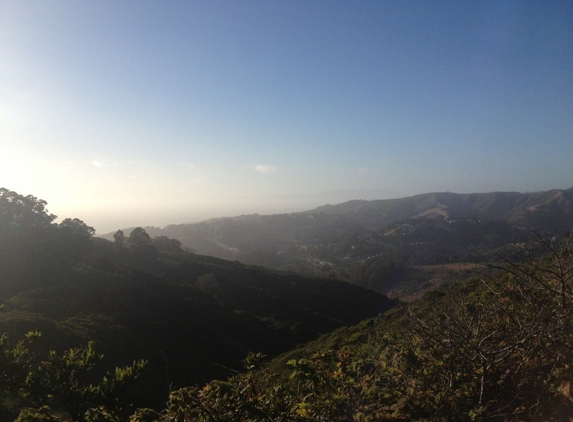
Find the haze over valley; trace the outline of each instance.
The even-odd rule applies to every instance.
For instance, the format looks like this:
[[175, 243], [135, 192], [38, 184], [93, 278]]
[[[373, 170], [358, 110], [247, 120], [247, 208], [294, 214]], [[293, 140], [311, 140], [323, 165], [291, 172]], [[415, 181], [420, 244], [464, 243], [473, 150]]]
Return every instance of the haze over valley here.
[[[165, 227], [144, 227], [151, 236], [165, 236], [179, 240], [183, 246], [199, 253], [271, 268], [345, 280], [406, 300], [418, 297], [420, 293], [459, 280], [474, 277], [480, 272], [486, 271], [486, 266], [498, 262], [501, 256], [531, 240], [534, 231], [557, 234], [568, 233], [573, 220], [573, 189], [529, 193], [499, 192], [477, 194], [431, 193], [390, 200], [356, 200], [334, 205], [325, 205], [305, 212], [268, 215], [255, 214], [214, 219], [194, 224], [169, 225]], [[102, 237], [113, 241], [113, 232]], [[131, 228], [122, 228], [127, 235], [131, 232]]]

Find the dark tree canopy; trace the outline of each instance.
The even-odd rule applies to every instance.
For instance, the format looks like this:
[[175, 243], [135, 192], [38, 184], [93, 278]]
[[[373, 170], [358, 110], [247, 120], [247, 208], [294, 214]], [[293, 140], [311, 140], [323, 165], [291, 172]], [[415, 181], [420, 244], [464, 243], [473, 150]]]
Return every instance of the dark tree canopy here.
[[136, 227], [131, 233], [129, 237], [130, 242], [133, 247], [139, 247], [144, 245], [148, 245], [151, 243], [151, 239], [148, 233], [144, 229], [140, 227]]
[[19, 231], [22, 235], [24, 232], [35, 231], [48, 228], [57, 217], [49, 213], [46, 208], [47, 202], [30, 195], [24, 196], [4, 188], [0, 188], [0, 234], [5, 236]]
[[172, 239], [166, 236], [157, 236], [152, 239], [152, 245], [156, 247], [159, 252], [170, 253], [175, 253], [182, 252], [182, 245], [180, 241], [176, 239]]
[[125, 236], [123, 231], [121, 230], [117, 230], [114, 234], [114, 243], [119, 247], [123, 247], [125, 240]]
[[140, 227], [136, 227], [130, 234], [129, 238], [131, 250], [132, 257], [138, 262], [142, 264], [146, 262], [150, 262], [156, 259], [158, 255], [158, 251], [156, 247], [151, 243], [151, 239], [148, 233], [144, 229]]
[[0, 192], [0, 274], [6, 281], [0, 288], [0, 294], [17, 291], [41, 282], [55, 267], [59, 268], [78, 261], [90, 247], [90, 240], [96, 231], [78, 218], [66, 218], [58, 224], [53, 221], [58, 217], [48, 212], [46, 208], [47, 202], [30, 195], [25, 196], [1, 187]]
[[57, 230], [54, 241], [58, 248], [57, 250], [63, 261], [74, 261], [80, 258], [86, 252], [90, 245], [90, 239], [95, 233], [95, 228], [88, 226], [81, 220], [77, 218], [66, 218], [57, 226]]
[[88, 239], [92, 237], [95, 233], [95, 228], [88, 226], [81, 220], [77, 218], [71, 219], [72, 218], [67, 218], [58, 225], [58, 229], [62, 232], [70, 233], [72, 235], [79, 238]]

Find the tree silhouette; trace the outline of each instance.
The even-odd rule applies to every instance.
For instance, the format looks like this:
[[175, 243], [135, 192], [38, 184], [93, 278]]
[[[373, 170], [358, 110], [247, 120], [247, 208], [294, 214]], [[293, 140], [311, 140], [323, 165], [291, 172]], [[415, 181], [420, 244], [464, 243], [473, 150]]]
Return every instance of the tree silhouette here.
[[136, 248], [140, 247], [144, 245], [148, 245], [151, 243], [151, 239], [148, 233], [144, 229], [140, 227], [136, 227], [130, 234], [129, 238], [131, 246]]

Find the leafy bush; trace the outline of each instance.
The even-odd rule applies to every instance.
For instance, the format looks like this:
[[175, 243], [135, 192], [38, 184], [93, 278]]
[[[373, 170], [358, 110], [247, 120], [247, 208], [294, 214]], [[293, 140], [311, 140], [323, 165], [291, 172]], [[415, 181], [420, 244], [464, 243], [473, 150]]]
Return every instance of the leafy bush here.
[[82, 347], [68, 349], [62, 355], [52, 351], [45, 353], [34, 352], [34, 346], [42, 335], [37, 331], [31, 331], [21, 340], [12, 345], [6, 335], [0, 337], [0, 390], [4, 399], [0, 406], [0, 414], [13, 416], [19, 421], [83, 420], [85, 414], [93, 414], [92, 408], [98, 408], [117, 419], [131, 412], [130, 404], [124, 400], [123, 394], [127, 385], [133, 382], [140, 374], [146, 363], [142, 361], [135, 361], [132, 365], [119, 368], [107, 373], [100, 379], [96, 379], [92, 371], [103, 357], [95, 351], [93, 341]]

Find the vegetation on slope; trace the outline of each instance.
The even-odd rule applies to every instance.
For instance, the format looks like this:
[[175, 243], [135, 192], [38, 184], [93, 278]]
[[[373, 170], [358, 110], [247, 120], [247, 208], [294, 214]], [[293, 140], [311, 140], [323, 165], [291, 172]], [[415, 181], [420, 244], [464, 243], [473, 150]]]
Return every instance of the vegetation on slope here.
[[[12, 402], [29, 404], [20, 413], [18, 420], [146, 421], [164, 422], [171, 421], [385, 421], [558, 421], [571, 420], [573, 406], [571, 361], [573, 357], [573, 237], [557, 239], [538, 238], [545, 253], [539, 256], [527, 250], [519, 255], [521, 261], [509, 260], [502, 274], [464, 284], [454, 284], [445, 290], [432, 292], [416, 303], [394, 309], [375, 319], [366, 320], [354, 327], [342, 328], [260, 367], [261, 355], [250, 354], [245, 361], [245, 370], [224, 381], [212, 381], [202, 387], [193, 386], [172, 390], [164, 409], [131, 408], [118, 396], [106, 396], [99, 393], [114, 375], [88, 384], [77, 381], [70, 369], [74, 364], [83, 369], [83, 356], [91, 355], [90, 346], [74, 353], [65, 352], [62, 358], [50, 353], [50, 359], [30, 359], [27, 346], [22, 342], [11, 348], [2, 340], [2, 389]], [[32, 387], [36, 378], [44, 379], [48, 373], [48, 380], [73, 380], [59, 383], [56, 396], [44, 395]], [[139, 363], [114, 372], [124, 385], [138, 377]], [[65, 406], [73, 396], [80, 405], [73, 408]]]
[[573, 406], [571, 360], [573, 356], [572, 306], [573, 294], [573, 245], [570, 237], [556, 242], [539, 239], [548, 254], [538, 258], [524, 252], [521, 263], [509, 262], [503, 273], [494, 278], [453, 285], [446, 290], [430, 293], [423, 300], [352, 328], [341, 329], [302, 349], [291, 352], [259, 370], [239, 375], [225, 382], [215, 381], [202, 388], [184, 389], [173, 393], [167, 409], [157, 420], [183, 419], [209, 421], [304, 421], [308, 420], [341, 421], [438, 421], [489, 420], [512, 421], [571, 421]]
[[351, 324], [384, 311], [396, 303], [383, 296], [343, 282], [299, 276], [198, 255], [185, 251], [180, 242], [161, 236], [152, 237], [140, 227], [126, 236], [118, 230], [113, 241], [92, 238], [93, 230], [79, 219], [66, 219], [56, 225], [54, 216], [48, 213], [45, 201], [2, 189], [0, 195], [0, 331], [17, 340], [28, 332], [41, 331], [42, 338], [33, 344], [41, 362], [50, 362], [46, 354], [52, 350], [61, 355], [93, 340], [98, 351], [105, 356], [94, 370], [94, 377], [102, 377], [116, 366], [129, 367], [135, 359], [144, 359], [148, 362], [138, 381], [137, 404], [161, 408], [171, 389], [227, 376], [240, 367], [241, 361], [252, 349], [273, 356], [345, 324]]

